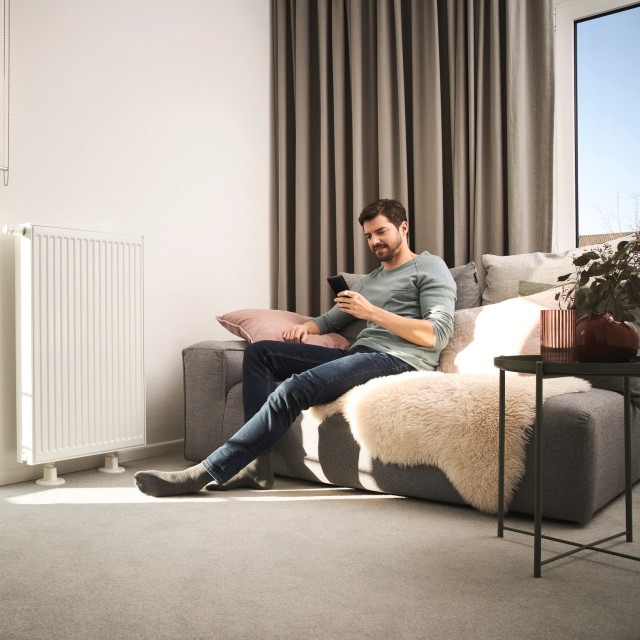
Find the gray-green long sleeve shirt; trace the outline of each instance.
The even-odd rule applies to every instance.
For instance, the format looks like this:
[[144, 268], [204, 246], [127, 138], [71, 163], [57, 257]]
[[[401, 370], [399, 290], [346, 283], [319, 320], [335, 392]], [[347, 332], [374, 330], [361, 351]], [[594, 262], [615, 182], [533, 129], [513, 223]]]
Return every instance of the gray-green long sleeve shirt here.
[[[432, 370], [437, 366], [441, 352], [447, 344], [453, 332], [453, 319], [456, 296], [456, 286], [451, 273], [442, 259], [427, 252], [423, 252], [415, 258], [394, 269], [386, 270], [382, 266], [362, 278], [353, 289], [361, 294], [372, 304], [385, 310], [403, 317], [430, 320], [436, 337], [434, 347], [426, 347], [415, 344], [372, 322], [368, 321], [352, 346], [360, 345], [391, 354], [406, 362], [418, 370]], [[354, 320], [353, 316], [340, 310], [336, 305], [326, 313], [313, 319], [322, 334], [339, 331]]]

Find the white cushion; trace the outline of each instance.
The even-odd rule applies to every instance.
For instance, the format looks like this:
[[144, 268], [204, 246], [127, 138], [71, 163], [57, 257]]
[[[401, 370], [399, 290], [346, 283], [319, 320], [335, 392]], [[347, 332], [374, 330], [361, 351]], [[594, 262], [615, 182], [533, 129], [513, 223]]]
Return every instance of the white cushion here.
[[497, 374], [498, 370], [494, 366], [494, 358], [503, 355], [531, 355], [540, 353], [539, 330], [541, 309], [558, 309], [558, 304], [555, 298], [558, 287], [530, 296], [513, 298], [496, 304], [461, 310], [454, 312], [454, 330], [452, 338], [440, 356], [438, 370], [447, 373], [476, 373]]

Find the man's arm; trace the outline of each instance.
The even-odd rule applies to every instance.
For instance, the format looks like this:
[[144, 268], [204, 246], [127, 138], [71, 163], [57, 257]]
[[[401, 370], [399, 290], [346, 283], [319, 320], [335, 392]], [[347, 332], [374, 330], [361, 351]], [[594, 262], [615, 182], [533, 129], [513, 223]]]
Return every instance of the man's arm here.
[[337, 302], [339, 309], [360, 319], [371, 321], [410, 342], [425, 347], [435, 347], [435, 335], [432, 323], [428, 320], [424, 319], [403, 317], [375, 306], [359, 293], [350, 291], [338, 293]]

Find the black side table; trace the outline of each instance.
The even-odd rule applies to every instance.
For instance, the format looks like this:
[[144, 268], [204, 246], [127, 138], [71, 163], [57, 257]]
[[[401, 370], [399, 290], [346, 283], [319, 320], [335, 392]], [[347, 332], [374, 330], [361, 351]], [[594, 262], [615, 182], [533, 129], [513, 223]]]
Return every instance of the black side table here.
[[[542, 362], [540, 355], [519, 355], [494, 357], [494, 365], [500, 369], [499, 388], [499, 457], [498, 500], [498, 537], [504, 537], [505, 530], [534, 536], [534, 577], [541, 577], [541, 569], [543, 565], [583, 550], [588, 549], [639, 561], [640, 557], [616, 552], [597, 546], [621, 536], [626, 536], [626, 542], [633, 542], [631, 459], [631, 423], [630, 378], [640, 376], [640, 362], [622, 363], [560, 363]], [[543, 379], [562, 376], [608, 376], [623, 377], [624, 385], [624, 426], [626, 530], [594, 542], [583, 544], [548, 536], [542, 534], [542, 498], [541, 494], [543, 445], [542, 440], [543, 392]], [[534, 486], [534, 532], [504, 526], [504, 469], [505, 447], [505, 371], [536, 374], [536, 396], [534, 442], [535, 463]], [[572, 546], [576, 548], [561, 554], [541, 560], [541, 542], [543, 538]]]

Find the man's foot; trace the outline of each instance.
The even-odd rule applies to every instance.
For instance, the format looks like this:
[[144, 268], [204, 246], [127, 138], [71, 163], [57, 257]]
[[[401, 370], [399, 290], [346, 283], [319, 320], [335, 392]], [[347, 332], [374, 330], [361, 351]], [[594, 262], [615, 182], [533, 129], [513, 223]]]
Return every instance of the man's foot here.
[[174, 496], [198, 492], [213, 479], [201, 463], [181, 471], [172, 472], [152, 471], [141, 471], [135, 474], [135, 483], [141, 492], [154, 497]]
[[274, 483], [274, 477], [271, 465], [271, 458], [270, 451], [266, 451], [260, 455], [253, 461], [229, 480], [221, 486], [213, 482], [205, 487], [209, 491], [217, 491], [241, 488], [262, 489], [271, 489]]

